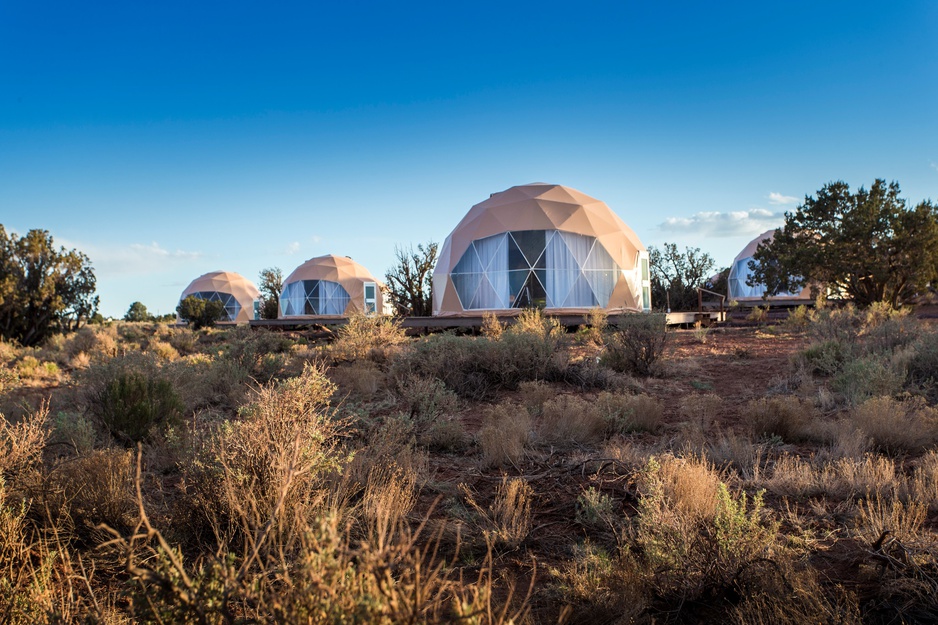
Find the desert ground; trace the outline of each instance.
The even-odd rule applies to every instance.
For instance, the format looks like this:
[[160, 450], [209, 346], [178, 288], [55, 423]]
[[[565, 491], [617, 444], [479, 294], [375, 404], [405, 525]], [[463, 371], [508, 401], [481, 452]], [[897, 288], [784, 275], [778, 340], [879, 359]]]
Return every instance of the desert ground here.
[[0, 612], [8, 622], [127, 622], [804, 623], [912, 623], [938, 620], [938, 332], [927, 315], [847, 308], [800, 308], [768, 321], [756, 318], [711, 328], [668, 329], [653, 314], [610, 328], [597, 312], [589, 325], [568, 333], [538, 312], [526, 313], [510, 328], [490, 318], [480, 333], [408, 337], [391, 321], [356, 318], [329, 339], [237, 327], [193, 331], [164, 324], [124, 323], [89, 327], [35, 349], [0, 343], [0, 474]]

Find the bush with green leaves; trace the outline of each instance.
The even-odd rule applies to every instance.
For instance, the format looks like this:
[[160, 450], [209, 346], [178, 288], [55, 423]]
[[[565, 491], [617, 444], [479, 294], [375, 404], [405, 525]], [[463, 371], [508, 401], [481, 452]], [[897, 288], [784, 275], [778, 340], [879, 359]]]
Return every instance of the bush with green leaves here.
[[614, 370], [642, 376], [650, 375], [654, 365], [664, 354], [668, 338], [666, 326], [666, 314], [632, 314], [622, 318], [613, 332], [608, 334], [602, 360]]
[[168, 380], [149, 377], [137, 372], [124, 372], [119, 374], [106, 385], [98, 401], [100, 421], [114, 437], [125, 443], [135, 443], [147, 439], [154, 428], [165, 428], [169, 426], [178, 425], [181, 421], [184, 408], [172, 385]]
[[196, 330], [207, 327], [213, 327], [217, 322], [221, 320], [225, 312], [224, 306], [221, 301], [206, 300], [193, 296], [188, 296], [181, 301], [177, 308], [177, 313], [181, 319], [190, 323], [192, 328]]
[[412, 374], [439, 379], [459, 396], [470, 399], [489, 399], [501, 390], [516, 390], [522, 381], [561, 379], [567, 364], [554, 335], [540, 336], [532, 332], [520, 332], [509, 329], [497, 340], [485, 337], [467, 337], [450, 334], [433, 335], [417, 343], [399, 355], [392, 366], [392, 371], [400, 380]]

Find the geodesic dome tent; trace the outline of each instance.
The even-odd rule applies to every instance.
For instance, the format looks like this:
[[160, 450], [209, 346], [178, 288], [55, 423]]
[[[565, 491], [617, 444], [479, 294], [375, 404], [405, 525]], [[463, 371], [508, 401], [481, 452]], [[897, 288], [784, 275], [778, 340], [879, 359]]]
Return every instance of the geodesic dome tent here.
[[226, 322], [246, 323], [255, 318], [255, 302], [259, 301], [260, 293], [258, 289], [253, 283], [237, 273], [224, 271], [213, 271], [205, 274], [195, 279], [181, 294], [180, 301], [190, 296], [194, 296], [200, 299], [212, 301], [220, 301], [224, 306], [224, 314], [221, 321]]
[[750, 286], [746, 283], [751, 277], [752, 273], [749, 266], [759, 244], [763, 242], [771, 241], [774, 237], [775, 230], [772, 229], [761, 234], [750, 242], [734, 259], [728, 275], [728, 297], [730, 301], [781, 300], [801, 300], [810, 301], [813, 296], [810, 286], [793, 293], [783, 292], [765, 298], [766, 287], [763, 283]]
[[638, 311], [650, 309], [650, 281], [647, 251], [633, 231], [604, 203], [569, 187], [541, 182], [509, 188], [473, 206], [444, 242], [433, 276], [433, 314], [444, 316], [475, 316], [486, 310], [495, 312], [530, 307], [541, 307], [551, 311], [582, 312], [598, 307], [613, 311]]
[[310, 259], [298, 267], [286, 278], [280, 298], [280, 317], [347, 316], [354, 313], [374, 314], [383, 312], [384, 300], [381, 285], [366, 268], [349, 258], [333, 255], [326, 255]]

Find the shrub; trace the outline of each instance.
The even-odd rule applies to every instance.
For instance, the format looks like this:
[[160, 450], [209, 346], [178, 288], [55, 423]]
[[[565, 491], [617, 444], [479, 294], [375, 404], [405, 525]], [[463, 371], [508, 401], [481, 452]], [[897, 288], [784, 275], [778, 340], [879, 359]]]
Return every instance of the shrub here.
[[531, 506], [535, 491], [524, 479], [503, 477], [496, 489], [494, 500], [487, 510], [477, 504], [472, 493], [464, 485], [462, 490], [467, 503], [473, 508], [482, 520], [484, 534], [497, 545], [513, 548], [518, 547], [529, 534], [531, 527]]
[[608, 313], [604, 308], [595, 307], [590, 310], [587, 316], [585, 334], [587, 340], [599, 346], [603, 345], [604, 335], [608, 328]]
[[614, 499], [591, 486], [581, 492], [576, 501], [575, 521], [579, 524], [589, 526], [601, 526], [614, 527], [616, 515], [616, 503]]
[[788, 316], [785, 321], [784, 325], [795, 330], [804, 330], [815, 320], [815, 312], [803, 304], [788, 310]]
[[132, 451], [111, 448], [93, 451], [72, 460], [68, 465], [52, 472], [45, 478], [41, 506], [43, 513], [51, 515], [46, 520], [49, 526], [68, 530], [73, 533], [88, 546], [97, 546], [106, 535], [97, 528], [103, 523], [121, 531], [127, 531], [132, 528], [136, 510], [134, 495]]
[[768, 320], [769, 305], [763, 306], [756, 306], [752, 308], [746, 319], [749, 321], [759, 323], [763, 323]]
[[600, 414], [612, 431], [619, 433], [626, 433], [646, 431], [653, 432], [660, 428], [663, 416], [663, 407], [660, 401], [646, 394], [630, 395], [615, 393], [604, 392], [599, 394], [595, 402]]
[[444, 383], [438, 379], [419, 376], [409, 376], [398, 382], [397, 392], [404, 408], [417, 423], [428, 423], [453, 412], [458, 409], [458, 399], [454, 393], [448, 389]]
[[562, 395], [544, 402], [539, 432], [540, 436], [545, 441], [557, 444], [582, 443], [594, 442], [602, 437], [606, 424], [598, 408], [592, 403], [574, 395]]
[[521, 382], [535, 380], [549, 380], [560, 376], [566, 365], [552, 336], [540, 337], [533, 333], [508, 331], [497, 341], [482, 337], [460, 337], [449, 333], [430, 336], [399, 355], [392, 366], [392, 373], [399, 379], [411, 374], [437, 378], [461, 397], [477, 400], [491, 398], [500, 390], [515, 390]]
[[377, 361], [385, 361], [404, 343], [408, 341], [404, 330], [398, 321], [388, 317], [372, 317], [361, 314], [356, 314], [349, 317], [348, 322], [337, 329], [335, 342], [330, 346], [330, 353], [336, 361], [369, 359]]
[[831, 381], [831, 386], [834, 391], [841, 393], [847, 405], [856, 405], [871, 397], [882, 395], [892, 396], [898, 394], [902, 390], [906, 375], [890, 362], [879, 356], [870, 356], [848, 361], [842, 369]]
[[811, 373], [827, 377], [833, 376], [841, 370], [845, 363], [852, 355], [852, 350], [847, 343], [837, 339], [833, 339], [810, 345], [794, 359], [799, 362]]
[[117, 439], [126, 443], [136, 443], [148, 438], [153, 428], [164, 428], [180, 424], [184, 407], [170, 382], [164, 379], [155, 379], [139, 373], [130, 372], [120, 374], [110, 381], [96, 401], [100, 411], [98, 415], [106, 429]]
[[532, 415], [536, 416], [541, 414], [545, 403], [558, 394], [557, 390], [549, 384], [539, 380], [520, 382], [519, 391], [522, 402], [527, 409]]
[[177, 360], [180, 356], [178, 351], [168, 342], [157, 340], [150, 340], [148, 347], [148, 351], [150, 351], [162, 360], [172, 361]]
[[652, 573], [652, 584], [660, 596], [691, 600], [729, 590], [739, 575], [755, 562], [761, 559], [776, 540], [778, 524], [763, 521], [763, 501], [761, 492], [749, 499], [745, 493], [732, 494], [709, 466], [698, 460], [682, 462], [672, 458], [666, 458], [660, 463], [652, 459], [646, 467], [640, 483], [639, 511], [635, 521], [635, 541], [641, 550], [641, 559]]
[[892, 453], [916, 451], [938, 443], [938, 410], [926, 406], [920, 401], [899, 401], [890, 397], [874, 397], [853, 408], [849, 415], [849, 422], [866, 436], [870, 438], [875, 446], [881, 450]]
[[556, 318], [546, 316], [540, 309], [524, 309], [515, 319], [513, 324], [509, 327], [509, 333], [520, 334], [529, 334], [545, 340], [550, 339], [558, 339], [563, 334], [564, 330], [560, 323]]
[[603, 361], [614, 370], [644, 376], [649, 375], [655, 362], [663, 355], [667, 342], [666, 316], [662, 314], [631, 314], [623, 317], [614, 330], [607, 338], [606, 345], [603, 355]]
[[531, 420], [526, 410], [520, 409], [507, 405], [501, 404], [492, 407], [485, 412], [483, 422], [478, 434], [478, 440], [482, 453], [482, 465], [487, 466], [503, 466], [507, 464], [516, 464], [521, 460], [530, 437], [531, 429]]
[[37, 410], [29, 412], [25, 417], [15, 424], [10, 423], [4, 415], [0, 414], [0, 484], [4, 480], [10, 480], [21, 474], [38, 467], [42, 459], [42, 453], [49, 437], [48, 405], [44, 405]]
[[938, 400], [938, 332], [929, 332], [921, 336], [913, 345], [913, 352], [908, 364], [908, 380], [911, 385], [920, 389], [933, 401]]
[[434, 420], [418, 433], [418, 442], [435, 451], [450, 452], [460, 452], [465, 450], [469, 443], [469, 437], [463, 424], [458, 418], [450, 417], [441, 417]]
[[504, 326], [493, 312], [488, 311], [483, 314], [483, 322], [480, 330], [482, 335], [487, 338], [494, 340], [498, 340], [502, 335], [504, 331]]
[[53, 440], [70, 444], [78, 454], [85, 454], [91, 451], [94, 446], [96, 437], [93, 424], [81, 414], [59, 411], [55, 418]]
[[793, 396], [780, 396], [782, 397], [762, 398], [751, 401], [747, 404], [744, 419], [748, 420], [751, 433], [757, 438], [770, 437], [778, 437], [784, 441], [792, 443], [801, 442], [811, 439], [813, 433], [812, 424], [819, 416], [812, 405]]
[[205, 450], [185, 471], [193, 493], [188, 513], [193, 517], [187, 522], [197, 530], [190, 540], [207, 540], [211, 537], [251, 536], [269, 522], [275, 524], [280, 540], [296, 539], [308, 527], [306, 519], [325, 506], [324, 482], [346, 459], [339, 449], [339, 435], [346, 425], [333, 419], [327, 404], [335, 388], [318, 367], [307, 366], [299, 377], [280, 382], [270, 382], [254, 392], [253, 401], [241, 410], [240, 418], [221, 427], [205, 444]]

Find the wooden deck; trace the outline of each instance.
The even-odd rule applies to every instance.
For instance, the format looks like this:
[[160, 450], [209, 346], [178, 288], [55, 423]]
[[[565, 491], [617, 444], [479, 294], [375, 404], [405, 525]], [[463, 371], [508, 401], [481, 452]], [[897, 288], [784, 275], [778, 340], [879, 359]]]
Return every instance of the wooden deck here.
[[[401, 320], [401, 326], [416, 333], [425, 333], [453, 329], [472, 329], [481, 328], [483, 321], [483, 316], [469, 316], [457, 317], [437, 316], [435, 317], [406, 317]], [[331, 317], [311, 317], [269, 320], [254, 320], [249, 322], [252, 328], [264, 328], [284, 331], [310, 329], [317, 327], [327, 328], [347, 324], [347, 318], [330, 316]], [[725, 313], [722, 318], [719, 311], [705, 312], [701, 315], [696, 312], [677, 312], [667, 313], [667, 325], [690, 325], [701, 319], [711, 323], [725, 320]], [[558, 320], [566, 328], [577, 327], [588, 323], [586, 315], [582, 314], [547, 315]], [[609, 315], [608, 322], [614, 325], [627, 315]], [[512, 316], [498, 317], [502, 323], [511, 324], [516, 318]]]

